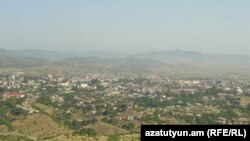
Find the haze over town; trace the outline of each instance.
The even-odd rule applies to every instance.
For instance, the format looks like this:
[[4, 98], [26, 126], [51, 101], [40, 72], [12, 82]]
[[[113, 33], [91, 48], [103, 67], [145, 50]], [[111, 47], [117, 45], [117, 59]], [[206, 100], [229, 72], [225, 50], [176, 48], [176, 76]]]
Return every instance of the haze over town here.
[[96, 51], [132, 53], [143, 53], [155, 51], [170, 50], [181, 49], [206, 53], [237, 54], [249, 54], [250, 50], [250, 17], [249, 0], [244, 0], [235, 1], [233, 0], [212, 0], [206, 1], [190, 0], [186, 1], [182, 0], [172, 1], [133, 0], [119, 1], [108, 0], [102, 1], [88, 1], [76, 0], [72, 1], [62, 0], [49, 0], [39, 1], [27, 0], [25, 1], [14, 0], [10, 1], [0, 1], [0, 16], [1, 20], [0, 25], [0, 48], [11, 49], [38, 49], [58, 51], [74, 51], [91, 52]]

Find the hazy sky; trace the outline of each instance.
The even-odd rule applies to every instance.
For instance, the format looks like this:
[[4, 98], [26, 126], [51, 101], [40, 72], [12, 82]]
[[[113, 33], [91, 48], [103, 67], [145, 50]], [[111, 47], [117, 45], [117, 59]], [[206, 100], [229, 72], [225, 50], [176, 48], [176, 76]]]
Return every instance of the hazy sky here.
[[178, 49], [191, 50], [216, 53], [237, 53], [250, 54], [250, 0], [0, 0], [0, 48], [13, 49], [23, 49], [27, 48], [53, 50], [67, 50], [88, 51], [103, 50], [110, 51], [143, 52]]

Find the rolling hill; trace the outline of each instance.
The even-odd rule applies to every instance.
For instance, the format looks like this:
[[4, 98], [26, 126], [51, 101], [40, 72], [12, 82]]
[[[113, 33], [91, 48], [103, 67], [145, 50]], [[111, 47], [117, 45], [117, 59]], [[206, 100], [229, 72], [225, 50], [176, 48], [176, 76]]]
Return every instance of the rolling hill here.
[[142, 54], [138, 54], [125, 57], [110, 57], [90, 56], [71, 55], [73, 54], [67, 56], [63, 53], [38, 50], [32, 50], [12, 51], [0, 49], [0, 68], [9, 68], [30, 69], [34, 68], [44, 70], [46, 71], [51, 68], [56, 70], [61, 69], [65, 71], [72, 71], [95, 72], [129, 72], [133, 73], [154, 72], [195, 73], [219, 73], [242, 74], [247, 74], [250, 70], [250, 56], [242, 55], [211, 54], [206, 54], [198, 52], [192, 51], [188, 51], [178, 50], [168, 51], [154, 52]]

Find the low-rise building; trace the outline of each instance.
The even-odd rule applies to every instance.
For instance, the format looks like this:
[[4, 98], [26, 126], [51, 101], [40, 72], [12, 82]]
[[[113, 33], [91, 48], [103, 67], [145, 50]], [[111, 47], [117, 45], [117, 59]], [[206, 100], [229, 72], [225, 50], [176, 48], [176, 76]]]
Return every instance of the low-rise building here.
[[17, 98], [21, 98], [25, 97], [25, 95], [18, 92], [7, 92], [3, 94], [3, 98], [6, 99], [13, 97]]

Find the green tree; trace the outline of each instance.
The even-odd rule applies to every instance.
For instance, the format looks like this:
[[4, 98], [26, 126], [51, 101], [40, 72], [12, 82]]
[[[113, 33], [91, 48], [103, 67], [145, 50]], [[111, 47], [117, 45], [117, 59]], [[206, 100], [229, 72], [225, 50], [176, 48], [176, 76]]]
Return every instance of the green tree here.
[[120, 141], [120, 137], [117, 135], [111, 135], [113, 136], [109, 136], [107, 140], [110, 141]]

